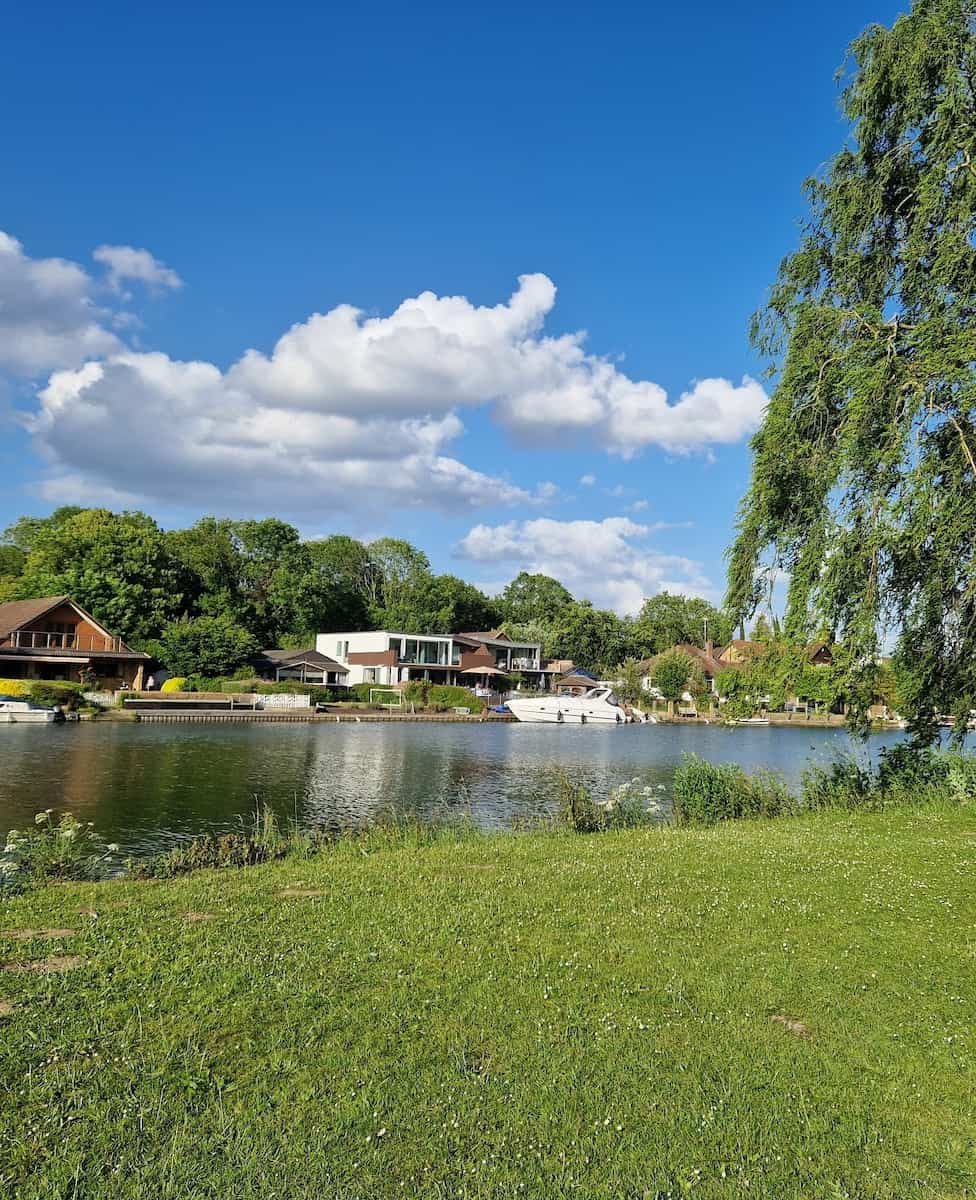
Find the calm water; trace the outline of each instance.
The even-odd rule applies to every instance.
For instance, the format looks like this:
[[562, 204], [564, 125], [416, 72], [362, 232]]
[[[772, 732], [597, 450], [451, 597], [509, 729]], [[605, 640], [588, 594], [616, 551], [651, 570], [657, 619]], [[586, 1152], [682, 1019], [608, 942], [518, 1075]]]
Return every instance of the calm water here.
[[[602, 795], [617, 783], [638, 776], [652, 784], [667, 783], [684, 750], [714, 761], [738, 761], [749, 769], [768, 764], [795, 779], [809, 760], [827, 761], [852, 748], [842, 730], [657, 726], [602, 727], [597, 726], [417, 724], [160, 725], [72, 723], [60, 726], [0, 725], [0, 832], [32, 821], [34, 812], [49, 807], [69, 809], [133, 853], [145, 852], [196, 832], [234, 828], [254, 811], [256, 799], [271, 804], [280, 814], [313, 826], [341, 826], [391, 812], [423, 817], [445, 811], [468, 814], [483, 827], [509, 827], [516, 816], [540, 815], [551, 809], [554, 775], [564, 770]], [[900, 734], [873, 737], [868, 754], [899, 741]]]

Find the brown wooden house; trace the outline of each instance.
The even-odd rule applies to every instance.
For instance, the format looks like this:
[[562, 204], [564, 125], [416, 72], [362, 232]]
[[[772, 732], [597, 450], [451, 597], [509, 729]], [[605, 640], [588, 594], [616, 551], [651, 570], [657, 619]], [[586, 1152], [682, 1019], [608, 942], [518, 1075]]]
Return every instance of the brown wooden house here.
[[94, 674], [99, 689], [141, 688], [149, 656], [133, 650], [67, 595], [0, 603], [0, 678], [63, 680], [78, 682], [86, 672]]

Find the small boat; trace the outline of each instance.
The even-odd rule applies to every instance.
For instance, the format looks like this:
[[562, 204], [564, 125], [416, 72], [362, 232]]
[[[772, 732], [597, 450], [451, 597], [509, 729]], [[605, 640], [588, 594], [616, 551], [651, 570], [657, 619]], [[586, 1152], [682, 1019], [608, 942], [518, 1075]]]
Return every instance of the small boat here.
[[0, 694], [0, 723], [52, 723], [65, 720], [64, 715], [60, 710], [47, 708], [34, 704], [19, 698]]
[[766, 727], [770, 725], [770, 721], [768, 717], [753, 717], [738, 719], [734, 724], [741, 726]]
[[570, 724], [602, 723], [624, 724], [648, 720], [640, 710], [632, 710], [621, 704], [611, 688], [591, 688], [580, 696], [566, 695], [556, 695], [523, 699], [511, 698], [506, 702], [509, 709], [519, 721], [526, 722], [565, 723]]

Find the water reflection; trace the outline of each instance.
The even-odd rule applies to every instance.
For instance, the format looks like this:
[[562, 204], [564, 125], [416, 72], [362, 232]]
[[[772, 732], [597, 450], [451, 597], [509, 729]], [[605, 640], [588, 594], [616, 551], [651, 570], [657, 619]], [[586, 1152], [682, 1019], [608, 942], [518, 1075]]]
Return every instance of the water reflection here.
[[[713, 761], [739, 761], [750, 770], [766, 764], [795, 779], [810, 759], [829, 760], [852, 748], [841, 730], [664, 726], [568, 726], [424, 724], [150, 725], [82, 723], [62, 726], [0, 726], [0, 831], [29, 821], [44, 807], [68, 808], [134, 853], [204, 830], [227, 830], [250, 816], [259, 800], [271, 804], [281, 816], [321, 828], [358, 823], [390, 812], [424, 818], [445, 810], [466, 813], [484, 827], [510, 827], [514, 817], [537, 816], [551, 809], [556, 774], [562, 771], [600, 794], [635, 775], [652, 784], [667, 783], [683, 752], [692, 750]], [[899, 741], [900, 734], [872, 738], [868, 754]]]

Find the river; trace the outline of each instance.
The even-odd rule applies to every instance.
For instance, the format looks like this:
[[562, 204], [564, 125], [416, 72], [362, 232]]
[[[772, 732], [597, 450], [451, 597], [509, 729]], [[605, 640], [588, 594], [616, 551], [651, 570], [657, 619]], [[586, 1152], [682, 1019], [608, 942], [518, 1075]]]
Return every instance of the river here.
[[[41, 808], [68, 809], [134, 855], [156, 850], [195, 833], [239, 828], [260, 802], [270, 804], [282, 818], [317, 827], [349, 826], [390, 814], [428, 819], [449, 813], [466, 815], [485, 828], [509, 828], [515, 818], [540, 816], [552, 810], [555, 777], [562, 771], [602, 796], [615, 784], [634, 777], [666, 787], [683, 752], [693, 751], [712, 761], [737, 761], [748, 769], [769, 765], [795, 781], [808, 761], [829, 761], [853, 748], [844, 730], [805, 728], [735, 728], [673, 725], [608, 727], [507, 724], [233, 724], [177, 725], [84, 722], [58, 726], [0, 725], [0, 832], [30, 822]], [[873, 755], [902, 736], [896, 733], [872, 736], [867, 752]]]

